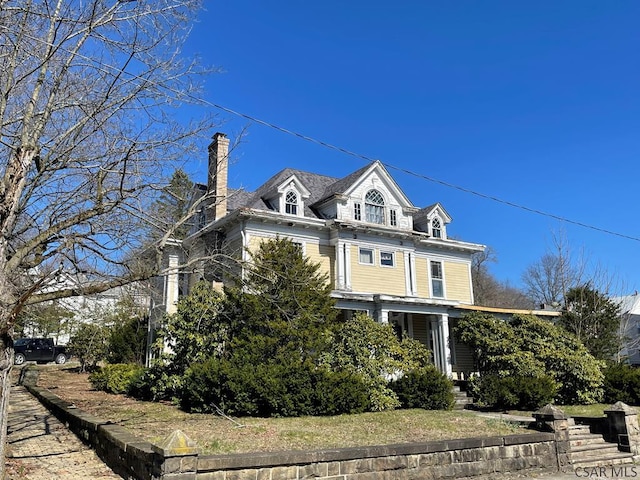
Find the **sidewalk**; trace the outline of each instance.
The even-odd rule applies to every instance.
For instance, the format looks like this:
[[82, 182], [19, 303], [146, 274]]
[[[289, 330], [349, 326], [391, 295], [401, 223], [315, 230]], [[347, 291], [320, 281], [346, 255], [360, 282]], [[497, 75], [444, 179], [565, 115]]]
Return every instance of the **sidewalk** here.
[[36, 480], [74, 480], [97, 479], [122, 479], [105, 465], [90, 447], [85, 445], [49, 412], [22, 386], [12, 386], [11, 391], [8, 422], [8, 444], [5, 480], [17, 480], [21, 479]]

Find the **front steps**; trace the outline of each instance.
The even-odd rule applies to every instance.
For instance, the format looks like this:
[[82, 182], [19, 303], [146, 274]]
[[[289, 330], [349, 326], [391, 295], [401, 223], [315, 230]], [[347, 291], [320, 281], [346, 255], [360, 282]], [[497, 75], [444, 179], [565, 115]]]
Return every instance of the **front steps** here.
[[617, 444], [606, 442], [601, 434], [594, 434], [590, 432], [589, 426], [585, 425], [570, 425], [569, 430], [570, 456], [572, 467], [598, 467], [603, 466], [625, 464], [633, 462], [633, 453], [619, 451]]
[[463, 391], [459, 385], [454, 385], [453, 389], [454, 397], [454, 401], [455, 401], [453, 409], [456, 410], [463, 410], [467, 408], [471, 408], [473, 404], [474, 400], [473, 398], [468, 396], [466, 391]]

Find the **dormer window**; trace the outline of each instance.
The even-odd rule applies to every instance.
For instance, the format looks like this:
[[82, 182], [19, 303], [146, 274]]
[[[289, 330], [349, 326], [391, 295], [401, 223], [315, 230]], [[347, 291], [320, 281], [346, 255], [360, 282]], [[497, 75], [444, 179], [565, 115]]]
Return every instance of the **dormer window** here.
[[436, 217], [431, 222], [431, 230], [432, 237], [437, 238], [442, 238], [442, 225], [440, 219]]
[[298, 196], [296, 192], [292, 191], [287, 191], [285, 199], [285, 213], [292, 215], [298, 215]]
[[365, 218], [368, 223], [385, 224], [385, 220], [384, 205], [385, 205], [384, 198], [378, 190], [370, 190], [365, 197]]

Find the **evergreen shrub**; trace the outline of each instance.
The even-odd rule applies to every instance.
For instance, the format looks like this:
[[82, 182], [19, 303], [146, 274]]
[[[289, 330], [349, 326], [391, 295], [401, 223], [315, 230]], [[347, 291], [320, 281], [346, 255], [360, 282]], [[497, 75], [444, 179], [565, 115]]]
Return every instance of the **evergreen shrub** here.
[[228, 360], [211, 358], [204, 362], [192, 365], [187, 371], [184, 378], [184, 386], [180, 400], [181, 408], [191, 412], [215, 412], [217, 408], [230, 415], [243, 416], [282, 416], [331, 415], [346, 413], [360, 413], [368, 410], [369, 402], [363, 383], [357, 376], [345, 372], [336, 373], [305, 363], [265, 363], [256, 365], [246, 364], [234, 364]]
[[98, 390], [116, 394], [123, 394], [128, 393], [133, 382], [137, 380], [144, 370], [144, 368], [137, 364], [108, 364], [91, 373], [89, 379], [93, 387]]
[[536, 410], [548, 403], [552, 402], [558, 391], [558, 385], [551, 377], [546, 375], [533, 377], [520, 375], [505, 377], [494, 375], [485, 375], [474, 380], [471, 391], [480, 404], [498, 409]]
[[613, 363], [604, 368], [604, 402], [611, 404], [621, 401], [630, 405], [640, 405], [640, 369], [623, 364], [613, 364]]
[[452, 408], [454, 403], [454, 396], [452, 390], [453, 384], [446, 376], [440, 372], [433, 365], [429, 365], [409, 372], [391, 383], [391, 387], [398, 397], [401, 403], [401, 408], [420, 408], [430, 410], [447, 410]]

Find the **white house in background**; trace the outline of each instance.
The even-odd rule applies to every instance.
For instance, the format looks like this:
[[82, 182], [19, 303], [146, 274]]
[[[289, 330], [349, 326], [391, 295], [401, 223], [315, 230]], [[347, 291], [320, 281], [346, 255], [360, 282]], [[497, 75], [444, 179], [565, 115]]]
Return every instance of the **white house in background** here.
[[634, 365], [640, 365], [640, 295], [637, 291], [632, 295], [614, 297], [612, 300], [620, 304], [620, 313], [621, 319], [620, 332], [625, 340], [624, 347], [621, 352], [621, 356], [626, 359], [629, 364]]
[[[150, 300], [149, 289], [139, 284], [133, 284], [114, 288], [101, 293], [69, 297], [43, 303], [43, 305], [54, 304], [70, 312], [72, 315], [59, 331], [49, 334], [59, 344], [64, 345], [68, 343], [78, 325], [82, 323], [100, 322], [109, 311], [114, 309], [119, 302], [128, 297], [132, 298], [135, 304], [144, 310], [149, 310]], [[50, 279], [40, 290], [44, 293], [72, 288], [82, 293], [82, 286], [89, 283], [87, 278], [82, 274], [78, 274], [62, 270], [52, 275]], [[24, 331], [25, 337], [37, 337], [45, 334], [37, 330], [37, 325], [26, 325]]]

